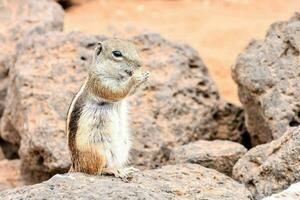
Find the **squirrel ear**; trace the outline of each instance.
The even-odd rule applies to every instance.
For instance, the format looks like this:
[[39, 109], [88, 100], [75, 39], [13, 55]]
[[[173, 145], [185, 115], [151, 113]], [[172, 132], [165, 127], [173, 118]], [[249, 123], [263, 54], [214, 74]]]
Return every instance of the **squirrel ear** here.
[[100, 54], [102, 50], [102, 44], [103, 43], [99, 42], [98, 41], [97, 46], [95, 50], [95, 52], [97, 56], [100, 55]]

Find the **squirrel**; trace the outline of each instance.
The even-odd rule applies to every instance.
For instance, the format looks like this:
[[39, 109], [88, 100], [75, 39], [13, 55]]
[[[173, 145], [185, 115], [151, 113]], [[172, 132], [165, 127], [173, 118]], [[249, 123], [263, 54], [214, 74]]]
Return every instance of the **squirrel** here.
[[88, 78], [74, 97], [69, 108], [67, 118], [67, 130], [68, 145], [71, 156], [71, 165], [70, 172], [81, 172], [94, 175], [108, 174], [125, 180], [129, 175], [138, 170], [132, 167], [127, 167], [130, 147], [131, 147], [131, 141], [128, 123], [128, 116], [127, 114], [128, 106], [125, 98], [134, 94], [137, 88], [147, 81], [149, 75], [148, 71], [141, 71], [140, 68], [142, 63], [135, 45], [131, 42], [118, 39], [110, 39], [97, 43], [92, 63], [88, 68]]

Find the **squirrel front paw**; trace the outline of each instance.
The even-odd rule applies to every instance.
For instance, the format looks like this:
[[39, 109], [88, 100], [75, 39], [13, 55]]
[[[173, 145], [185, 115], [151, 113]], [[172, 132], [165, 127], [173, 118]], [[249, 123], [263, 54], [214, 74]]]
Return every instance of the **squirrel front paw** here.
[[138, 71], [133, 74], [133, 78], [137, 86], [138, 85], [139, 85], [147, 81], [150, 75], [151, 74], [147, 71], [145, 72], [139, 71]]

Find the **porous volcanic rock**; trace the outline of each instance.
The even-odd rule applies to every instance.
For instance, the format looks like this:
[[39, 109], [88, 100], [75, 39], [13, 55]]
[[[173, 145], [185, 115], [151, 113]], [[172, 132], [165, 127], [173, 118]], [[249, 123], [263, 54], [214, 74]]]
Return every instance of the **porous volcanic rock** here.
[[243, 142], [244, 135], [247, 134], [244, 123], [244, 117], [242, 109], [232, 104], [226, 102], [220, 98], [217, 89], [200, 57], [196, 51], [187, 45], [174, 43], [167, 40], [156, 34], [147, 34], [134, 37], [133, 41], [140, 48], [141, 55], [144, 60], [145, 68], [151, 72], [151, 77], [143, 91], [140, 90], [131, 100], [132, 110], [131, 114], [134, 136], [137, 141], [134, 145], [133, 152], [133, 160], [136, 165], [145, 166], [152, 168], [167, 162], [169, 158], [170, 151], [173, 147], [201, 139], [226, 139], [239, 142]]
[[[69, 103], [87, 76], [86, 70], [91, 61], [91, 56], [96, 43], [105, 37], [87, 35], [80, 33], [66, 33], [52, 32], [42, 36], [29, 37], [18, 44], [16, 55], [16, 62], [10, 71], [9, 86], [6, 102], [7, 108], [4, 113], [1, 123], [1, 131], [7, 135], [4, 139], [20, 146], [19, 153], [25, 173], [31, 176], [33, 180], [44, 180], [56, 173], [66, 172], [70, 164], [69, 155], [66, 144], [65, 131], [66, 115]], [[164, 39], [159, 34], [143, 34], [132, 39], [139, 49], [144, 62], [144, 68], [150, 71], [151, 77], [148, 84], [136, 94], [129, 98], [132, 107], [130, 114], [133, 138], [132, 163], [138, 166], [146, 168], [155, 168], [169, 159], [170, 148], [199, 139], [213, 139], [218, 138], [218, 121], [229, 115], [221, 114], [216, 118], [221, 101], [215, 85], [210, 77], [206, 68], [195, 50], [188, 46], [173, 43]], [[223, 128], [222, 138], [226, 134], [224, 130], [228, 130], [228, 136], [234, 132], [240, 136], [229, 136], [237, 141], [242, 134], [234, 130], [239, 130], [240, 123], [229, 123], [231, 128]], [[235, 116], [227, 119], [240, 118], [240, 114], [232, 114]]]
[[56, 175], [48, 181], [39, 184], [3, 191], [0, 196], [6, 199], [12, 200], [23, 199], [82, 199], [136, 199], [187, 199], [210, 200], [251, 200], [251, 195], [243, 185], [238, 183], [230, 178], [214, 170], [208, 169], [199, 165], [187, 164], [185, 165], [180, 165], [166, 166], [161, 169], [151, 170], [135, 174], [130, 182], [126, 183], [117, 178], [110, 177], [90, 176], [78, 173], [67, 174], [63, 175]]
[[[5, 105], [5, 98], [7, 90], [7, 77], [9, 70], [15, 62], [16, 57], [16, 44], [25, 37], [33, 37], [38, 34], [43, 34], [52, 31], [62, 31], [63, 27], [63, 17], [64, 13], [61, 7], [55, 2], [51, 0], [41, 0], [37, 1], [33, 0], [0, 0], [0, 74], [0, 116], [1, 118]], [[5, 131], [1, 133], [1, 137], [15, 144], [19, 143], [19, 138], [12, 138], [7, 131]]]
[[64, 13], [61, 7], [56, 3], [51, 0], [41, 0], [37, 1], [33, 0], [12, 0], [8, 1], [4, 0], [0, 0], [0, 22], [1, 20], [0, 29], [0, 73], [1, 77], [5, 76], [9, 67], [13, 61], [10, 57], [14, 55], [15, 47], [16, 43], [21, 39], [27, 36], [32, 36], [35, 34], [43, 34], [47, 32], [54, 31], [62, 31], [63, 27], [63, 17]]
[[283, 22], [279, 22], [272, 24], [263, 41], [252, 41], [243, 53], [240, 54], [233, 69], [233, 77], [238, 85], [239, 97], [245, 109], [246, 121], [247, 128], [251, 136], [251, 140], [254, 145], [265, 143], [278, 138], [283, 135], [285, 131], [291, 127], [296, 127], [300, 125], [300, 69], [299, 65], [300, 59], [299, 53], [300, 49], [300, 14], [298, 13], [288, 21]]
[[199, 139], [213, 139], [217, 132], [217, 123], [213, 119], [213, 113], [218, 110], [219, 96], [216, 87], [208, 73], [207, 69], [196, 51], [187, 45], [176, 44], [166, 40], [157, 34], [148, 34], [135, 37], [132, 39], [140, 50], [140, 54], [144, 61], [144, 67], [151, 72], [151, 77], [143, 91], [141, 90], [130, 99], [132, 109], [131, 114], [134, 138], [138, 142], [134, 143], [133, 154], [134, 156], [133, 161], [138, 165], [147, 166], [152, 168], [168, 159], [169, 149], [178, 144], [182, 144]]
[[28, 37], [19, 44], [17, 50], [17, 58], [14, 65], [10, 70], [8, 94], [6, 100], [6, 107], [1, 123], [1, 131], [10, 136], [3, 138], [12, 143], [16, 143], [20, 146], [19, 151], [19, 155], [22, 161], [22, 166], [24, 175], [28, 175], [27, 180], [37, 181], [46, 179], [55, 173], [64, 172], [68, 170], [70, 163], [69, 153], [66, 144], [65, 131], [65, 127], [67, 111], [70, 101], [80, 85], [84, 80], [86, 76], [87, 59], [91, 59], [86, 54], [91, 55], [96, 42], [101, 39], [94, 37], [89, 37], [82, 34], [77, 34], [73, 33], [67, 34], [57, 32], [33, 37]]
[[228, 140], [240, 143], [242, 143], [245, 147], [250, 148], [251, 144], [248, 131], [247, 131], [245, 123], [244, 110], [242, 107], [233, 104], [224, 100], [220, 100], [220, 102], [218, 106], [218, 109], [213, 114], [213, 118], [217, 123], [218, 128], [217, 133], [214, 137], [215, 138], [224, 140]]
[[[0, 161], [0, 191], [7, 189], [13, 188], [19, 186], [23, 186], [24, 184], [21, 174], [21, 172], [20, 168], [21, 162], [19, 159], [11, 160], [4, 159]], [[1, 194], [0, 197], [2, 200]]]
[[221, 140], [208, 141], [202, 140], [194, 142], [181, 146], [175, 148], [171, 150], [170, 158], [170, 162], [175, 163], [194, 163], [199, 164], [205, 167], [214, 169], [222, 173], [229, 175], [231, 175], [233, 166], [238, 160], [242, 156], [247, 152], [247, 149], [241, 144], [229, 141]]
[[233, 177], [245, 184], [256, 199], [260, 199], [271, 194], [280, 192], [291, 184], [300, 180], [300, 127], [296, 128], [292, 128], [281, 137], [280, 138], [269, 143], [257, 146], [253, 148], [244, 155], [235, 165], [233, 169]]
[[263, 199], [264, 200], [299, 200], [300, 198], [300, 182], [292, 184], [288, 189], [287, 189], [279, 193], [275, 194], [272, 195]]

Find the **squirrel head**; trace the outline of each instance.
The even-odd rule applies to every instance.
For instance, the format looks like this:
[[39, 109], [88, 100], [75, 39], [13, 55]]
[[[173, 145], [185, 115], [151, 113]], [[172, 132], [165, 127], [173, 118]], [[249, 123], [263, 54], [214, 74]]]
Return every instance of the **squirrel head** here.
[[141, 60], [139, 56], [136, 48], [134, 44], [128, 41], [117, 39], [110, 39], [98, 43], [95, 51], [92, 64], [89, 70], [89, 74], [97, 77], [106, 81], [114, 82], [118, 83], [124, 81], [125, 81], [133, 75], [134, 71], [141, 67]]

